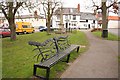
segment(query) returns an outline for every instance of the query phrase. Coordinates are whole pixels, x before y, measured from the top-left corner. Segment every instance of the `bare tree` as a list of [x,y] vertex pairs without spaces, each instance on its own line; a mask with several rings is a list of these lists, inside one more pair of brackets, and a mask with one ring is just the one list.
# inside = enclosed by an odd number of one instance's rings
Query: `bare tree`
[[61,2],[56,0],[45,0],[41,2],[43,6],[44,14],[45,12],[46,21],[46,25],[48,29],[47,30],[48,35],[50,32],[51,22],[54,11],[60,6]]
[[107,38],[108,36],[108,28],[107,27],[108,25],[107,12],[108,14],[107,10],[108,8],[113,7],[114,11],[114,13],[118,14],[116,13],[118,13],[118,7],[119,9],[118,5],[118,1],[117,3],[118,0],[109,0],[110,4],[110,5],[107,6],[106,4],[107,0],[101,0],[101,4],[103,5],[100,6],[96,5],[94,1],[92,0],[92,1],[94,5],[93,6],[97,8],[94,10],[95,12],[100,9],[102,10],[102,35],[100,35],[104,38]]
[[0,9],[4,15],[7,20],[9,24],[9,27],[11,31],[11,35],[10,39],[12,40],[16,40],[16,31],[15,18],[16,13],[20,14],[19,13],[19,11],[23,11],[22,10],[27,8],[29,11],[30,13],[33,9],[34,8],[39,5],[37,4],[39,3],[36,4],[32,2],[31,4],[31,2],[26,0],[27,1],[22,2],[24,1],[14,0],[9,0],[12,2],[8,2],[8,0],[3,0],[1,1],[0,2]]

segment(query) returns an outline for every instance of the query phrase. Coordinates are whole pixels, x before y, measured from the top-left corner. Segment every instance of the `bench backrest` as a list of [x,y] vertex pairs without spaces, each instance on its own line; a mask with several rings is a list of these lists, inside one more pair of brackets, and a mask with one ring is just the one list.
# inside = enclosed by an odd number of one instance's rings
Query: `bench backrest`
[[42,43],[37,42],[33,41],[29,41],[28,44],[31,45],[38,47],[33,50],[33,51],[37,50],[40,52],[38,53],[33,57],[37,57],[37,62],[39,59],[40,54],[41,56],[42,57],[40,61],[43,62],[43,61],[48,59],[52,57],[56,54],[57,50],[53,39],[51,39],[53,38],[49,39],[45,41]]
[[37,62],[39,60],[39,56],[43,57],[41,59],[40,57],[40,62],[42,62],[58,54],[59,54],[59,52],[64,50],[70,46],[70,44],[68,40],[68,36],[59,36],[61,37],[57,37],[51,38],[41,43],[33,41],[29,41],[28,44],[31,45],[38,47],[36,48],[32,51],[36,51],[37,49],[38,53],[33,57],[37,57]]
[[64,50],[70,46],[70,43],[68,39],[68,36],[59,36],[61,37],[57,37],[53,38],[55,42],[56,46],[57,52]]

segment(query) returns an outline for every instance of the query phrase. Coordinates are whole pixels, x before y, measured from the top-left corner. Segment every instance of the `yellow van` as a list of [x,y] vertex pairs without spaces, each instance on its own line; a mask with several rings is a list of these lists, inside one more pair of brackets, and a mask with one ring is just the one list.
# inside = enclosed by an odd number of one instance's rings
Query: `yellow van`
[[16,22],[16,32],[17,34],[21,33],[25,34],[26,33],[34,33],[34,29],[31,24],[32,23],[26,22]]

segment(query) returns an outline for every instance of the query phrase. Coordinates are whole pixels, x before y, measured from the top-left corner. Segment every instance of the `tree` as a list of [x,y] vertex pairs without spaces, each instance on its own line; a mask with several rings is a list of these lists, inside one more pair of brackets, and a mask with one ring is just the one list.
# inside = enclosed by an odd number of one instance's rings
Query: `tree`
[[60,6],[61,2],[56,0],[44,0],[40,3],[42,3],[44,12],[45,13],[46,21],[46,25],[48,29],[47,30],[48,35],[50,32],[51,22],[54,11]]
[[22,2],[22,1],[17,2],[17,0],[11,0],[11,2],[8,2],[8,0],[4,1],[6,0],[2,1],[0,1],[0,9],[4,15],[5,17],[8,21],[10,30],[11,30],[11,35],[10,39],[12,40],[16,40],[16,31],[15,18],[16,13],[20,14],[19,13],[19,11],[23,11],[21,10],[28,8],[29,11],[33,10],[34,7],[35,9],[36,5],[37,7],[39,3],[35,4],[36,3],[31,3],[30,1],[26,1]]
[[96,7],[95,11],[101,9],[102,11],[102,36],[103,38],[107,38],[108,36],[108,32],[107,28],[108,24],[107,13],[108,13],[107,10],[108,8],[113,7],[114,11],[114,13],[118,13],[118,4],[117,0],[111,0],[110,3],[111,1],[110,5],[106,6],[106,4],[107,0],[101,0],[102,2],[101,1],[102,5],[103,6],[97,6],[93,0],[92,1],[94,5],[92,5]]

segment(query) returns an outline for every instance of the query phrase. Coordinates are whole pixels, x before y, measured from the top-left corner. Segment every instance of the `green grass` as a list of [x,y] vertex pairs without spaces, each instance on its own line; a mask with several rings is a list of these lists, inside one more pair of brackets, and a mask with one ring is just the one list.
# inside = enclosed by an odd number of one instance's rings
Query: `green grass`
[[[108,38],[106,38],[104,39],[115,41],[120,41],[120,37],[117,36],[111,33],[108,33]],[[94,35],[100,38],[102,33],[101,31],[96,31],[91,33],[95,34]]]
[[[35,57],[34,59],[33,57],[35,53],[32,50],[35,48],[32,46],[28,45],[28,41],[37,41],[42,42],[46,40],[47,39],[52,38],[56,36],[60,36],[60,34],[55,34],[49,35],[48,36],[46,32],[40,32],[36,33],[23,35],[19,35],[17,36],[17,40],[15,41],[10,41],[10,39],[8,38],[3,38],[2,41],[2,77],[5,78],[29,78],[33,77],[33,65],[36,61]],[[69,35],[70,42],[74,44],[84,45],[87,46],[89,44],[85,34],[82,32],[74,32],[76,33],[74,33],[70,34],[72,33],[67,34]],[[51,78],[56,77],[60,77],[60,73],[61,75],[67,67],[69,65],[65,63],[60,61],[60,62],[53,67],[51,69],[50,76]],[[83,48],[80,48],[79,54],[74,51],[71,53],[75,53],[71,55],[70,60],[71,61],[75,60],[78,56],[81,53],[86,51],[87,47]],[[38,75],[40,74],[44,76],[45,76],[45,71],[41,69],[38,69],[37,73]],[[66,34],[61,34],[64,35]]]
[[118,61],[120,64],[120,56],[118,56]]

